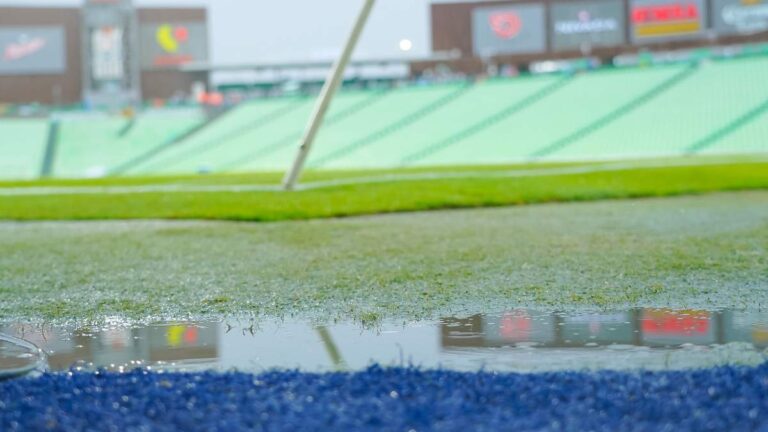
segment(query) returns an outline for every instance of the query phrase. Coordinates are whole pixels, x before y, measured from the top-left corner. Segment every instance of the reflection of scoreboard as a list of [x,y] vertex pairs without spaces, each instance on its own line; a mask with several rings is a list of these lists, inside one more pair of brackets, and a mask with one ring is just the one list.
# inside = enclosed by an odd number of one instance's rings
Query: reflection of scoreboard
[[479,315],[465,319],[444,320],[441,331],[442,345],[447,348],[513,346],[523,344],[533,344],[540,347],[574,347],[620,345],[630,345],[656,347],[672,347],[686,344],[705,345],[745,342],[760,348],[768,347],[768,314],[758,313],[691,311],[678,311],[662,309],[637,309],[628,311],[567,315],[522,309],[518,309],[498,315]]

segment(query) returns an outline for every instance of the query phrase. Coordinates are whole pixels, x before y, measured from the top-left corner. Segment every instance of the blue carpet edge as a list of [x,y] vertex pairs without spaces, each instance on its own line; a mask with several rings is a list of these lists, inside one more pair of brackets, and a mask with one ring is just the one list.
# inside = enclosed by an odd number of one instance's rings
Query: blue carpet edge
[[729,366],[695,370],[655,372],[557,372],[532,374],[430,370],[410,367],[388,368],[373,366],[360,372],[308,373],[297,371],[274,371],[257,374],[233,372],[161,373],[139,370],[121,374],[102,371],[55,373],[0,382],[0,430],[5,431],[198,431],[286,431],[338,430],[343,431],[434,431],[562,430],[607,431],[623,430],[726,431],[768,431],[768,363],[755,367]]

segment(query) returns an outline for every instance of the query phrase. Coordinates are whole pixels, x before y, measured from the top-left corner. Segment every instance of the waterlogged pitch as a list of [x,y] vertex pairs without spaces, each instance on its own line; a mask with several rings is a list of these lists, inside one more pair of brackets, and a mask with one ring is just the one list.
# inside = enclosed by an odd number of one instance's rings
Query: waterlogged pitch
[[434,318],[457,312],[472,313],[524,306],[555,308],[629,306],[736,308],[768,306],[768,192],[743,192],[679,198],[540,205],[514,208],[466,210],[266,224],[219,222],[129,221],[95,222],[7,222],[0,224],[0,269],[1,317],[9,319],[24,318],[85,321],[118,317],[136,320],[237,315],[272,316],[296,315],[309,319],[351,319],[371,323],[383,318]]

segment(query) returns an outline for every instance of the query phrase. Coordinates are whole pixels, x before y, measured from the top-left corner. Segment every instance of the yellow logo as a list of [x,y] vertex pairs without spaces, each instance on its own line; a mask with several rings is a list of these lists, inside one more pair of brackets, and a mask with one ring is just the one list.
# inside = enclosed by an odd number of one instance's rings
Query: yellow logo
[[187,28],[182,26],[173,26],[169,24],[164,24],[159,26],[156,32],[156,40],[159,46],[167,53],[174,54],[178,52],[180,48],[180,44],[188,41],[189,37],[189,32]]

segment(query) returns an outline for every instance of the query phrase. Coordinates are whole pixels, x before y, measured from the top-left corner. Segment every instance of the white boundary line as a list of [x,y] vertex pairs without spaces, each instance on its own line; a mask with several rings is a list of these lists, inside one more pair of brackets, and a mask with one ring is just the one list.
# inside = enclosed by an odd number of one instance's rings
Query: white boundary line
[[[336,187],[393,182],[446,180],[457,179],[490,179],[536,177],[571,175],[639,169],[651,169],[672,167],[728,165],[734,163],[761,163],[768,162],[768,156],[760,156],[749,159],[729,160],[710,160],[653,161],[598,163],[585,165],[545,168],[526,168],[494,171],[432,172],[405,174],[392,174],[364,177],[356,177],[324,181],[306,182],[296,187],[298,191],[316,190]],[[86,195],[109,194],[115,195],[130,194],[165,193],[222,193],[275,192],[283,191],[281,185],[250,184],[216,185],[161,184],[157,185],[123,186],[84,186],[16,187],[0,188],[0,196]]]

